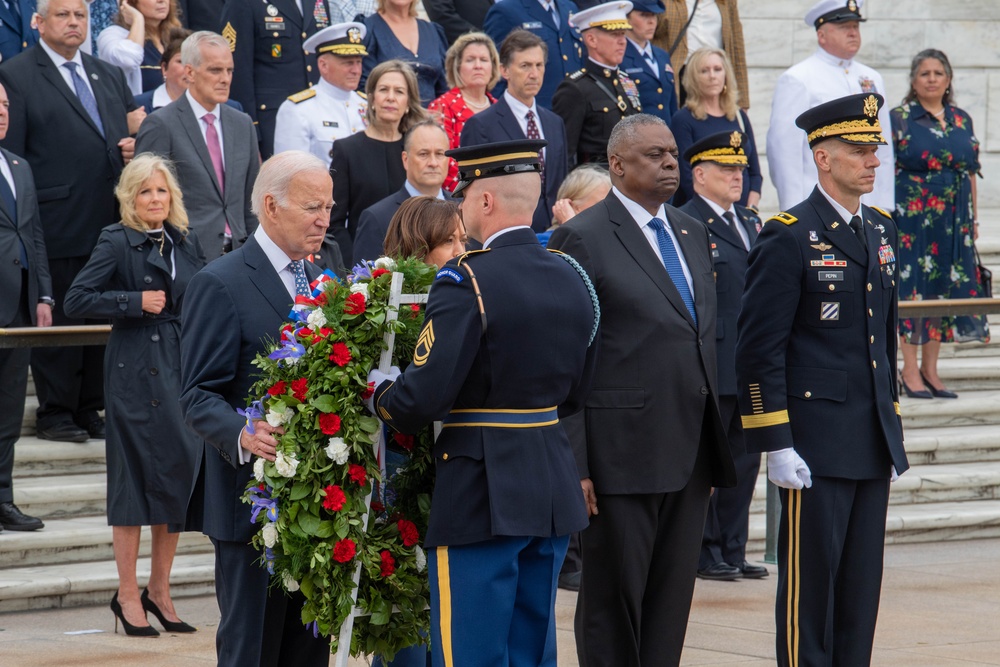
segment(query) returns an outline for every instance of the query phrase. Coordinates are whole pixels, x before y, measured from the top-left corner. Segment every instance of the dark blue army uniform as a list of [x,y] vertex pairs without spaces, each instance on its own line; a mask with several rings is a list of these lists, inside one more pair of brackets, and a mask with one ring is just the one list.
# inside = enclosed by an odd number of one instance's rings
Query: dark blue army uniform
[[220,32],[227,40],[233,53],[234,70],[230,96],[239,102],[257,125],[262,158],[267,159],[273,152],[273,141],[277,111],[286,98],[307,88],[318,81],[316,54],[306,55],[302,44],[308,37],[330,24],[329,0],[301,0],[306,7],[305,17],[299,8],[297,0],[226,0],[222,12]]
[[664,50],[650,43],[657,66],[657,70],[653,72],[648,62],[630,40],[627,40],[624,58],[618,69],[625,72],[637,87],[643,112],[658,116],[669,125],[672,117],[678,108],[678,103],[675,85],[675,75],[671,66],[669,54]]
[[[547,47],[547,58],[543,83],[535,99],[540,106],[550,109],[555,90],[564,77],[580,69],[582,65],[584,49],[579,32],[570,25],[569,16],[578,10],[577,4],[569,0],[553,0],[559,13],[559,22],[557,26],[551,13],[547,12],[538,0],[504,0],[493,5],[486,16],[483,29],[494,41],[498,49],[509,33],[516,29],[524,29],[535,34],[545,42]],[[492,93],[498,97],[506,88],[506,82],[502,78]]]

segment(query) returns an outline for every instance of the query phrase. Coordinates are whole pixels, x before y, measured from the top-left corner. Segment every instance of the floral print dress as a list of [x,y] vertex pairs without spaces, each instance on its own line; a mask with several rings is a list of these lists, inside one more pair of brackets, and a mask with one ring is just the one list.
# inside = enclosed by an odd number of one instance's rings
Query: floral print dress
[[[971,180],[979,171],[979,142],[974,135],[971,117],[964,111],[952,105],[945,106],[944,127],[915,100],[891,111],[891,121],[896,160],[896,220],[899,230],[900,300],[957,298],[981,297],[973,245],[974,223]],[[988,341],[989,333],[985,316],[958,316],[929,319],[911,318],[899,320],[899,330],[906,343]]]
[[[428,110],[434,114],[440,114],[439,121],[449,137],[450,150],[460,147],[460,139],[466,120],[477,112],[468,106],[459,87],[455,87],[436,99],[428,106]],[[442,188],[450,194],[458,184],[458,172],[457,163],[453,158],[449,158],[449,170]],[[491,106],[497,100],[489,93],[485,94]]]

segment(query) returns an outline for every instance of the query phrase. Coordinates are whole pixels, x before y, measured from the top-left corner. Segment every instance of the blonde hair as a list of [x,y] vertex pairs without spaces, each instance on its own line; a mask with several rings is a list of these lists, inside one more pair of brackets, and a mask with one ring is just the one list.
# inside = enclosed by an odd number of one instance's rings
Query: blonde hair
[[705,105],[705,97],[700,89],[697,74],[708,58],[714,55],[719,57],[722,61],[725,74],[725,84],[719,98],[720,104],[728,120],[735,120],[738,112],[739,89],[731,63],[725,51],[721,49],[709,48],[702,48],[697,50],[692,54],[685,67],[682,79],[682,83],[687,95],[685,106],[692,114],[696,120],[704,120],[707,116]]
[[459,36],[446,53],[445,64],[445,72],[448,85],[453,88],[461,88],[465,86],[461,78],[460,73],[461,62],[466,48],[475,44],[484,45],[488,50],[491,63],[491,75],[486,87],[487,92],[495,87],[500,78],[500,67],[499,56],[494,42],[489,36],[482,32],[470,32]]
[[419,95],[419,85],[412,67],[407,63],[397,59],[383,62],[373,68],[368,77],[366,84],[366,93],[368,100],[365,116],[369,126],[373,125],[377,119],[375,115],[374,92],[381,78],[388,73],[397,72],[403,76],[407,86],[407,108],[399,123],[398,131],[404,134],[412,126],[428,118],[427,112],[421,105]]
[[591,194],[594,190],[603,186],[610,189],[612,184],[608,170],[598,165],[586,164],[576,168],[569,173],[558,189],[556,199],[569,199],[575,204]]
[[187,213],[183,201],[183,196],[175,174],[173,164],[168,160],[158,155],[147,152],[138,155],[124,168],[114,191],[119,203],[122,225],[134,230],[144,232],[150,228],[139,218],[135,206],[135,201],[141,188],[154,174],[159,173],[164,176],[170,196],[170,202],[166,223],[186,234],[189,225]]

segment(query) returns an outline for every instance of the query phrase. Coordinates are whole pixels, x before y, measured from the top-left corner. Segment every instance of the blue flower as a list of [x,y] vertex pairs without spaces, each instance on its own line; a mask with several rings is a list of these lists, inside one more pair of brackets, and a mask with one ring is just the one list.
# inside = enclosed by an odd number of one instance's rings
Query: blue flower
[[256,523],[259,515],[261,511],[265,511],[267,519],[272,522],[278,521],[278,509],[277,502],[271,496],[271,488],[260,489],[259,487],[253,487],[249,491],[252,507],[251,523]]
[[259,400],[254,400],[246,410],[241,409],[237,409],[238,414],[246,418],[246,429],[247,433],[252,435],[255,434],[255,429],[253,425],[253,420],[262,420],[264,419],[262,402]]
[[286,365],[294,365],[306,352],[305,347],[296,341],[295,334],[287,331],[282,331],[282,338],[281,347],[268,355],[268,358],[274,360],[285,360]]

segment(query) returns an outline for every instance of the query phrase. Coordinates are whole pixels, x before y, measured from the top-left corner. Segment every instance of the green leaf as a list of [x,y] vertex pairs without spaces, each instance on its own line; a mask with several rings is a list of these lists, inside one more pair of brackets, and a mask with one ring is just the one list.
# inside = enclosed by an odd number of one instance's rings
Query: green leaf
[[310,399],[309,404],[316,408],[318,410],[324,413],[330,413],[335,411],[336,407],[334,398],[327,394],[326,394]]
[[317,536],[321,521],[316,515],[303,513],[298,518],[298,524],[306,535],[310,535]]
[[320,538],[328,538],[334,534],[334,525],[332,521],[322,521],[319,527],[316,532],[316,536]]
[[295,501],[300,500],[310,495],[312,491],[311,485],[301,482],[291,485],[290,500]]

